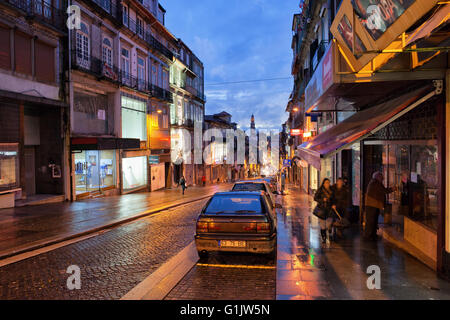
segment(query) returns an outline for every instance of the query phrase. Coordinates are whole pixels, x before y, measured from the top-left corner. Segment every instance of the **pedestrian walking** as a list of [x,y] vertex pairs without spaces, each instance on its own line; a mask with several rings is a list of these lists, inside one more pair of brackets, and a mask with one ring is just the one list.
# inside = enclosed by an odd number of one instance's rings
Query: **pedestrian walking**
[[341,238],[343,238],[343,234],[342,232],[343,228],[349,226],[349,211],[350,203],[349,190],[345,184],[344,179],[340,178],[336,180],[336,184],[331,187],[333,193],[332,196],[332,210],[336,210],[339,214],[342,219],[340,219],[334,223],[336,234]]
[[329,239],[331,240],[332,234],[333,214],[331,213],[332,205],[332,200],[333,192],[331,188],[331,183],[329,179],[325,178],[322,183],[320,187],[315,194],[314,199],[317,203],[317,205],[313,212],[319,219],[319,226],[320,224],[322,242],[325,243],[327,239],[327,230],[329,235]]
[[281,194],[284,194],[286,180],[286,176],[284,170],[281,174]]
[[205,187],[206,183],[206,178],[204,174],[201,179],[202,181],[203,187]]
[[184,196],[185,191],[187,188],[186,184],[186,180],[185,180],[184,176],[182,176],[179,181],[179,184],[182,188],[182,193]]
[[386,188],[383,184],[383,174],[380,172],[375,172],[372,177],[371,181],[369,183],[365,197],[365,219],[364,240],[377,241],[378,217],[382,209],[384,208],[386,195],[394,191],[392,188]]

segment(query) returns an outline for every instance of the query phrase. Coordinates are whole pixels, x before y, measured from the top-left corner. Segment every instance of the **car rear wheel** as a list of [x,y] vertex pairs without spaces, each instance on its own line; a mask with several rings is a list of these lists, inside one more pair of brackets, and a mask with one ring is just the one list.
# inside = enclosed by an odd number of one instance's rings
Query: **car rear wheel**
[[203,250],[204,251],[198,251],[198,256],[202,259],[208,258],[209,255],[207,251]]

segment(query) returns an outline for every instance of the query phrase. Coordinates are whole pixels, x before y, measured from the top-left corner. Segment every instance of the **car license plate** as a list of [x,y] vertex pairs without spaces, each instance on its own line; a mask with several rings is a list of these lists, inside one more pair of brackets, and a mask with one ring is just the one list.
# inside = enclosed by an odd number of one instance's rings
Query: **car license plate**
[[239,248],[246,247],[246,241],[240,241],[224,240],[220,240],[219,243],[219,247],[226,247]]

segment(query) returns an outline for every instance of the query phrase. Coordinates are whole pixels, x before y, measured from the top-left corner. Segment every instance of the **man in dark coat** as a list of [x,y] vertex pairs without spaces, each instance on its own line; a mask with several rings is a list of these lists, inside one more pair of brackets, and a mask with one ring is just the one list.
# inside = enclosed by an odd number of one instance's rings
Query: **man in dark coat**
[[349,225],[348,214],[348,209],[350,206],[350,201],[349,190],[345,184],[343,179],[339,178],[336,183],[336,184],[332,186],[333,195],[331,201],[333,211],[335,210],[339,213],[340,217],[335,224],[336,228],[336,232],[339,237],[343,238],[343,234],[341,229],[338,227],[345,227]]
[[383,176],[381,172],[375,172],[372,177],[372,179],[369,183],[365,197],[365,220],[364,239],[369,240],[376,241],[377,239],[378,217],[380,213],[384,208],[386,195],[394,191],[390,188],[385,188],[383,184]]

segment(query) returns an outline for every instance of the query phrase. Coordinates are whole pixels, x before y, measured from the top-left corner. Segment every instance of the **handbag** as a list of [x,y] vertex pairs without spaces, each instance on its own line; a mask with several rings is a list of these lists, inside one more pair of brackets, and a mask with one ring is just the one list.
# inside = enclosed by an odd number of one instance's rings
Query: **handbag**
[[318,204],[314,209],[312,213],[318,218],[322,220],[325,220],[327,215],[325,209],[321,208]]

